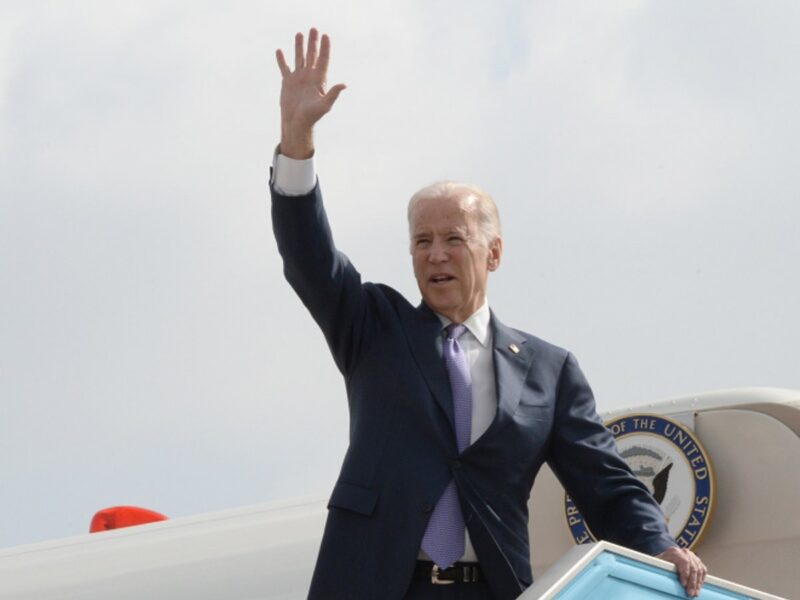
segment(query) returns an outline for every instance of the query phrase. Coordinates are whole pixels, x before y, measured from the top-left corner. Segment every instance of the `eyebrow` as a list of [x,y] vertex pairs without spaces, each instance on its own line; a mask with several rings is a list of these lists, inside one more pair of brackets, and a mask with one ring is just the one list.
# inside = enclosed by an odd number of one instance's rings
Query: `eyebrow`
[[[442,235],[447,236],[454,234],[462,235],[466,237],[470,234],[469,227],[464,227],[460,228],[456,227],[455,228],[451,228],[445,231]],[[435,233],[428,230],[412,234],[412,239],[416,239],[433,236]]]

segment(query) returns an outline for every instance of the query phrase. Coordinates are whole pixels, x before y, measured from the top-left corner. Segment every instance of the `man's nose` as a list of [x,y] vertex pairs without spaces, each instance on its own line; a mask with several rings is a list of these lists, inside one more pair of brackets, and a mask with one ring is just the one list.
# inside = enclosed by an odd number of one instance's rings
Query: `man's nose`
[[449,257],[446,251],[446,248],[443,244],[434,242],[431,246],[429,250],[428,259],[429,262],[436,264],[447,261]]

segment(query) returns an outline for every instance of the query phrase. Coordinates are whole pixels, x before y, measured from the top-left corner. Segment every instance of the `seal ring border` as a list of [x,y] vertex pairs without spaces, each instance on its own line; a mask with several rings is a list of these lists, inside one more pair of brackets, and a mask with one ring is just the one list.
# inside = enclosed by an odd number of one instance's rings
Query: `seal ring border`
[[[686,433],[704,457],[708,469],[709,489],[709,505],[705,519],[694,539],[686,548],[691,550],[701,542],[706,532],[708,523],[713,519],[716,506],[716,474],[710,459],[710,455],[696,436],[693,430],[689,429],[684,423],[663,415],[653,413],[637,412],[615,418],[604,422],[604,426],[615,441],[624,437],[632,435],[648,435],[672,442],[669,438],[657,434],[637,431],[615,436],[611,432],[611,425],[634,417],[655,418],[667,421]],[[564,489],[564,518],[563,522],[573,543],[577,544],[573,531],[568,522],[568,515],[566,514],[568,494]],[[591,530],[583,515],[579,513],[584,527],[593,542],[598,539]],[[682,448],[674,444],[679,449],[682,457],[688,462]],[[693,477],[694,491],[697,487],[696,481]],[[694,471],[689,464],[690,472]],[[696,411],[693,416],[697,417]]]

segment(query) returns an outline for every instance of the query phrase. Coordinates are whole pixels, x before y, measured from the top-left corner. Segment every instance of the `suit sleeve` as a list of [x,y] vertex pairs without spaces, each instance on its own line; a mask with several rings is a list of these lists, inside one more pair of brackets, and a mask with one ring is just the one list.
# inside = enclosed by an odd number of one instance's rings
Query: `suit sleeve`
[[283,196],[271,186],[273,230],[284,266],[284,275],[322,330],[338,368],[345,375],[350,372],[360,353],[368,302],[360,275],[345,255],[336,249],[323,204],[318,183],[311,192],[302,196]]
[[562,367],[557,390],[557,402],[550,463],[557,476],[575,502],[596,538],[619,544],[654,556],[676,543],[668,532],[663,513],[642,482],[638,480],[618,453],[614,439],[597,414],[591,389],[573,356],[568,354]]

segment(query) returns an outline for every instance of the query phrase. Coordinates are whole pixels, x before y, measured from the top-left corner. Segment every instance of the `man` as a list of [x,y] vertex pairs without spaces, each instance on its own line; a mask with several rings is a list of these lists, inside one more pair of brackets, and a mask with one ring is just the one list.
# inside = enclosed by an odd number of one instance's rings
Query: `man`
[[428,186],[413,196],[409,205],[412,263],[423,301],[416,308],[390,287],[362,282],[356,268],[334,247],[312,161],[314,124],[331,109],[345,85],[325,89],[331,42],[312,28],[306,50],[302,34],[296,35],[293,71],[279,49],[276,56],[283,79],[281,98],[282,133],[271,182],[273,225],[286,276],[322,330],[347,386],[350,414],[350,444],[329,503],[329,514],[309,597],[324,599],[477,598],[513,599],[532,583],[527,526],[527,499],[537,471],[546,460],[567,488],[597,535],[674,562],[689,594],[698,594],[706,569],[693,553],[678,548],[668,532],[657,504],[616,453],[613,439],[596,414],[592,393],[572,355],[531,335],[508,328],[488,309],[486,294],[489,274],[499,267],[503,249],[496,207],[487,194],[472,186],[449,182]]

